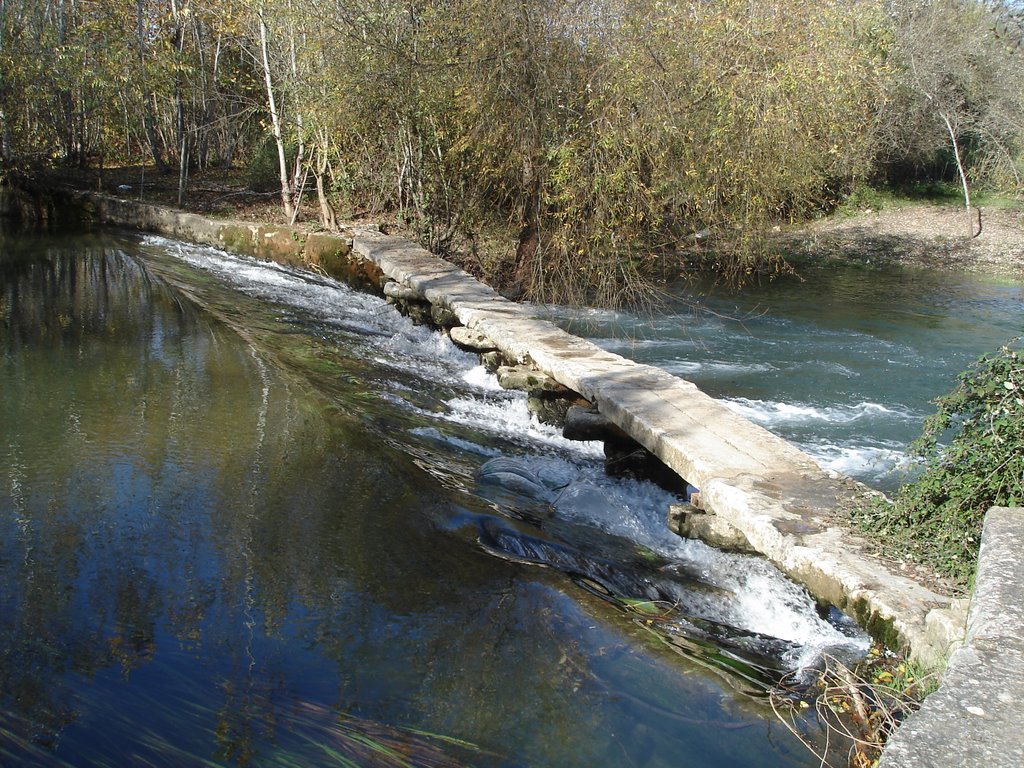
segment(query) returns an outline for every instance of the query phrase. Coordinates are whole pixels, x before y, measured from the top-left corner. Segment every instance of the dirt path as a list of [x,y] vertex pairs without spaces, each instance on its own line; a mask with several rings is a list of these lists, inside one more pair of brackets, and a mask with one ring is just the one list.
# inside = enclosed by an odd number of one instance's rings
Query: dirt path
[[922,204],[864,212],[854,216],[836,216],[816,222],[787,236],[791,246],[812,256],[833,256],[840,252],[865,261],[891,262],[896,261],[906,264],[985,273],[1024,280],[1024,207],[982,209],[980,236],[967,238],[967,217],[962,207]]

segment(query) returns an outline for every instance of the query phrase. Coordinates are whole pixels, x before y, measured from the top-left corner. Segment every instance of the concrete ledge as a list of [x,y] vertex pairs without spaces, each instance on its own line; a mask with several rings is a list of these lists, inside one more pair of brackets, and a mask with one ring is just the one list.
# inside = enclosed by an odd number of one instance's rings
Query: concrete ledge
[[[962,635],[955,601],[895,571],[870,553],[866,542],[843,527],[838,513],[870,491],[853,481],[824,471],[808,456],[780,438],[741,417],[685,380],[608,352],[532,315],[529,307],[510,302],[463,271],[405,240],[372,230],[353,229],[349,237],[309,236],[310,251],[343,253],[347,264],[344,278],[380,289],[388,279],[395,282],[392,292],[407,290],[488,339],[506,359],[530,366],[597,405],[607,419],[661,459],[684,480],[700,489],[701,506],[813,594],[853,615],[874,636],[928,666],[939,666]],[[96,195],[84,195],[97,219],[283,261],[313,263],[300,231],[235,222],[218,222],[164,208]]]
[[884,751],[878,768],[1018,768],[1024,765],[1024,732],[1020,728],[1021,711],[1024,706],[1024,600],[1024,509],[996,508],[989,510],[984,526],[975,587],[970,606],[966,638],[963,647],[953,653],[939,689],[925,700],[921,710],[909,717],[894,734]]

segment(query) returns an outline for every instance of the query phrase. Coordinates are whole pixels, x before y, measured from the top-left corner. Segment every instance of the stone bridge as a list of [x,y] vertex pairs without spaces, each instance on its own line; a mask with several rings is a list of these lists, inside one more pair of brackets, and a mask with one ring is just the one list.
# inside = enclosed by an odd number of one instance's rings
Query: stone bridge
[[89,194],[77,198],[88,217],[103,223],[129,226],[244,254],[318,268],[379,291],[429,302],[436,317],[479,333],[508,360],[532,367],[594,404],[600,413],[700,491],[694,505],[677,508],[676,519],[685,530],[716,542],[738,542],[761,554],[818,598],[847,612],[875,637],[929,667],[941,666],[964,635],[967,603],[936,592],[914,578],[912,572],[877,555],[871,543],[845,526],[843,511],[872,492],[850,479],[825,471],[796,447],[740,416],[687,381],[604,350],[535,316],[529,307],[511,302],[458,268],[406,240],[368,229],[353,229],[341,234],[311,234],[290,228],[214,220],[153,205]]

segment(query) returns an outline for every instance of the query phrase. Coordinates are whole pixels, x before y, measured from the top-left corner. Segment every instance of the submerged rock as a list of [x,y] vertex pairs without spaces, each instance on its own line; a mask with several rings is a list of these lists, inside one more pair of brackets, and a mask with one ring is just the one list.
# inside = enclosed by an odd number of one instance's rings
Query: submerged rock
[[510,491],[527,497],[532,500],[550,503],[556,497],[553,489],[549,488],[522,462],[506,457],[499,457],[487,461],[480,469],[477,474],[477,478],[480,483],[499,486]]

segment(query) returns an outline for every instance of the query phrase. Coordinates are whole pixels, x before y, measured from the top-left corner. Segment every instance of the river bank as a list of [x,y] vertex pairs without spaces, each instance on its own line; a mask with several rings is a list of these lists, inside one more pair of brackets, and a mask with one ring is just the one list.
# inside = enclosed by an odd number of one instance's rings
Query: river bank
[[[888,206],[879,210],[867,209],[849,213],[839,213],[819,220],[785,234],[783,240],[790,249],[811,259],[844,258],[868,264],[902,264],[907,266],[970,272],[1017,280],[1024,278],[1024,205],[980,207],[981,231],[974,237],[967,237],[968,218],[962,205],[922,202]],[[977,231],[977,213],[971,219],[971,226]]]
[[[1006,280],[1024,280],[1024,202],[1013,204],[1005,200],[996,205],[981,205],[971,220],[975,232],[980,210],[981,230],[975,237],[967,237],[967,216],[962,205],[954,202],[903,201],[874,208],[843,208],[827,216],[781,229],[772,238],[781,255],[798,271],[803,264],[852,263],[870,267],[899,265],[982,274]],[[110,169],[65,170],[39,177],[40,186],[78,191],[102,192],[137,201],[169,206],[216,219],[226,219],[285,226],[312,233],[324,231],[313,191],[303,196],[294,223],[284,217],[277,190],[253,189],[244,169],[217,169],[193,175],[179,203],[177,177],[136,166]],[[340,229],[378,226],[393,234],[417,241],[418,233],[394,215],[357,208],[338,211]],[[495,260],[483,255],[453,252],[443,255],[476,277],[494,280],[484,265]],[[706,264],[712,245],[699,238],[680,251],[679,268],[684,271],[687,264]],[[480,239],[483,251],[513,246],[513,239],[503,244],[498,236]]]

